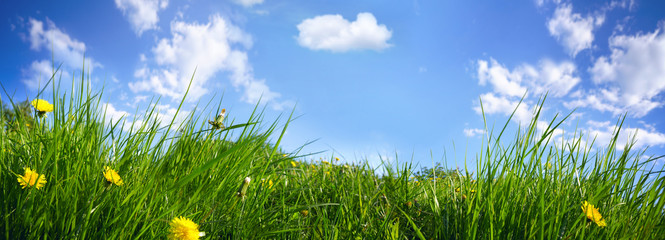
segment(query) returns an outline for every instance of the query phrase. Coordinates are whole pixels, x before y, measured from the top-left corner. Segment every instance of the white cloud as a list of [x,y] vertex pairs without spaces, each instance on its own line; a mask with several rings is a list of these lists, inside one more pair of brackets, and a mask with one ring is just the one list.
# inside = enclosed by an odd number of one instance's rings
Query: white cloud
[[[482,110],[479,101],[474,104],[474,111],[479,114],[483,113],[487,115],[498,114],[509,116],[515,112],[511,120],[522,126],[526,126],[532,123],[534,111],[541,106],[530,107],[528,101],[529,98],[523,94],[528,89],[530,93],[541,94],[547,93],[556,97],[564,97],[580,82],[580,78],[576,76],[576,66],[571,61],[564,61],[556,63],[548,59],[542,59],[536,67],[529,64],[523,64],[513,69],[512,71],[501,65],[495,59],[490,58],[490,62],[482,60],[478,60],[478,76],[480,85],[485,85],[488,81],[493,87],[493,92],[483,94],[480,96],[482,103]],[[541,120],[537,120],[535,124],[536,131],[541,134],[547,129],[549,122]],[[562,129],[557,129],[552,133],[551,137],[556,137],[564,134]],[[472,136],[474,132],[465,130],[466,136]],[[525,100],[520,103],[521,96],[525,96]],[[579,91],[572,93],[579,94]]]
[[173,121],[172,127],[179,127],[186,119],[190,113],[190,111],[185,111],[181,109],[178,113],[178,109],[167,104],[156,104],[155,107],[158,114],[157,119],[160,124],[160,126],[165,127]]
[[561,0],[536,0],[534,1],[536,5],[536,6],[541,7],[547,2],[550,1],[556,4],[560,4]]
[[[182,108],[178,113],[176,107],[173,107],[167,104],[150,104],[147,108],[149,112],[154,106],[155,110],[154,114],[149,120],[145,114],[133,115],[124,110],[120,110],[111,103],[104,103],[101,107],[101,114],[105,114],[105,122],[114,124],[120,120],[119,126],[123,126],[123,131],[128,131],[132,130],[135,131],[141,127],[144,123],[151,124],[153,120],[156,120],[159,127],[165,127],[173,121],[172,129],[175,129],[185,122],[191,112],[182,110]],[[137,96],[134,103],[144,100],[145,96]],[[143,100],[136,100],[137,97]],[[137,107],[135,105],[128,107]]]
[[152,29],[158,29],[157,24],[159,20],[158,13],[159,10],[164,9],[168,6],[168,0],[115,0],[116,7],[122,11],[123,15],[127,16],[136,34],[140,36],[145,31]]
[[[533,110],[525,101],[520,103],[519,100],[511,100],[505,96],[496,96],[492,93],[481,94],[482,110],[480,104],[478,104],[474,107],[474,111],[479,114],[484,113],[488,115],[495,114],[501,114],[507,117],[514,113],[514,114],[511,120],[521,126],[525,127],[532,123],[536,109],[541,106],[534,106]],[[549,126],[549,122],[542,120],[536,120],[535,128],[538,134],[542,134]],[[484,133],[484,129],[464,129],[465,135],[470,137]],[[553,138],[563,135],[564,130],[560,128],[554,130],[550,136]]]
[[33,61],[28,69],[22,69],[22,72],[25,77],[28,77],[21,80],[29,89],[37,89],[44,86],[45,84],[51,76],[54,70],[51,61],[47,60],[43,60],[41,61]]
[[576,98],[570,101],[563,102],[564,106],[570,109],[577,108],[592,108],[602,112],[609,112],[616,116],[624,112],[623,108],[611,103],[607,100],[614,98],[616,91],[602,90],[595,90],[586,92],[584,91],[579,91],[570,95]]
[[575,76],[576,71],[576,67],[573,62],[566,61],[555,63],[547,59],[542,59],[537,67],[527,64],[523,64],[511,71],[491,58],[489,63],[483,60],[478,60],[478,68],[477,72],[480,86],[484,86],[487,82],[491,83],[494,92],[505,96],[522,97],[527,90],[527,86],[530,93],[541,94],[548,93],[560,98],[567,94],[581,81],[579,77]]
[[[56,69],[62,63],[60,71],[56,77],[56,80],[60,79],[60,73],[66,79],[70,77],[69,73],[73,69],[80,69],[83,65],[84,54],[86,47],[84,43],[72,38],[67,34],[60,30],[53,22],[48,19],[44,22],[30,18],[28,21],[29,30],[29,36],[26,40],[30,42],[30,49],[38,52],[43,50],[49,52],[49,56],[53,53]],[[23,69],[23,77],[21,81],[30,89],[36,89],[39,84],[43,85],[51,76],[53,72],[53,63],[49,58],[48,60],[34,61],[28,69]],[[93,58],[86,56],[86,72],[92,73],[96,67],[101,67],[101,64],[97,63]]]
[[465,135],[465,136],[469,137],[473,137],[477,135],[481,135],[485,133],[485,131],[484,129],[474,128],[468,129],[470,128],[465,128],[463,131]]
[[252,7],[254,5],[263,3],[264,0],[233,0],[234,3],[241,5],[245,7]]
[[299,31],[297,40],[301,46],[314,50],[329,50],[335,52],[345,52],[351,50],[373,49],[377,51],[387,48],[392,45],[386,42],[391,38],[392,32],[383,24],[379,25],[372,13],[358,13],[356,21],[350,22],[339,15],[323,15],[303,20],[297,27]]
[[629,111],[632,116],[642,117],[652,110],[664,104],[656,99],[665,89],[665,44],[665,34],[660,33],[660,28],[651,33],[633,35],[635,36],[621,35],[611,37],[609,41],[610,48],[612,52],[610,56],[600,56],[589,70],[595,84],[599,85],[606,84],[615,90],[617,96],[613,99],[608,99],[608,104],[621,106],[622,110]]
[[[634,134],[636,143],[634,147],[638,149],[648,146],[665,146],[665,134],[655,131],[655,129],[650,129],[648,125],[644,128],[624,126],[620,131],[617,140],[616,148],[619,150],[623,150],[626,144],[631,141]],[[598,147],[607,147],[615,134],[616,126],[608,121],[598,122],[591,120],[587,122],[587,128],[583,130],[586,135],[592,139],[595,137],[596,141],[595,145]]]
[[576,68],[575,64],[569,61],[564,61],[558,64],[548,60],[544,60],[539,63],[540,71],[536,74],[531,76],[535,78],[535,80],[530,82],[532,83],[531,87],[535,93],[544,93],[548,92],[557,97],[565,96],[575,86],[582,80],[579,77],[575,76]]
[[492,93],[481,94],[480,98],[482,102],[482,109],[479,103],[474,107],[474,111],[479,114],[485,113],[486,114],[502,114],[506,116],[510,116],[515,110],[515,114],[512,119],[522,125],[527,124],[531,121],[533,115],[528,106],[525,102],[520,103],[519,100],[512,101],[504,96],[496,96]]
[[104,103],[106,104],[102,104],[102,113],[106,113],[106,119],[105,117],[106,122],[112,122],[114,125],[117,121],[124,120],[122,121],[127,120],[126,118],[132,115],[128,113],[128,112],[117,109],[110,103]]
[[518,97],[524,95],[526,88],[521,86],[522,74],[514,72],[510,72],[508,69],[501,65],[495,59],[490,59],[491,66],[487,61],[482,60],[478,60],[478,68],[477,72],[480,86],[484,86],[488,82],[490,82],[494,88],[494,92],[504,95]]
[[[260,97],[265,102],[272,102],[278,105],[275,101],[281,95],[270,90],[264,79],[255,79],[252,67],[248,60],[247,53],[241,50],[238,45],[248,48],[252,47],[252,37],[218,15],[212,15],[207,24],[189,23],[174,20],[171,24],[172,37],[159,40],[157,45],[152,50],[155,61],[159,67],[153,69],[146,66],[136,70],[134,76],[142,80],[129,83],[130,89],[135,92],[149,91],[178,100],[183,96],[191,80],[191,88],[188,95],[189,100],[196,100],[208,92],[211,79],[215,77],[217,73],[225,71],[229,72],[232,85],[237,89],[243,89],[242,100],[253,104],[257,102]],[[196,72],[192,80],[195,68]]]
[[591,47],[594,39],[593,30],[604,22],[604,15],[600,15],[595,17],[591,16],[583,17],[577,13],[572,13],[572,4],[560,4],[556,9],[552,18],[548,22],[547,26],[550,33],[553,36],[567,49],[570,55],[574,57],[578,53],[583,50]]

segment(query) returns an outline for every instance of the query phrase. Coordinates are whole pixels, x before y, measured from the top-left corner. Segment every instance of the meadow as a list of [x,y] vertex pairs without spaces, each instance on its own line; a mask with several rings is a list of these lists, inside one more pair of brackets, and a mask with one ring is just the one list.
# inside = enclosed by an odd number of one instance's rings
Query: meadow
[[[500,128],[489,130],[482,148],[467,156],[465,162],[475,162],[475,169],[455,169],[442,166],[420,170],[407,160],[374,168],[365,161],[353,164],[340,161],[333,155],[319,159],[298,150],[288,152],[280,148],[280,142],[293,117],[265,120],[259,105],[251,116],[216,116],[225,107],[221,104],[203,107],[205,115],[193,111],[182,124],[176,126],[173,121],[160,124],[154,107],[145,109],[142,121],[109,121],[100,104],[103,92],[91,93],[83,86],[77,92],[63,93],[53,84],[46,84],[54,97],[44,100],[39,94],[22,105],[13,101],[3,108],[0,135],[1,239],[393,239],[662,239],[665,235],[664,216],[665,180],[662,169],[653,169],[654,162],[661,161],[660,156],[644,156],[644,149],[634,149],[631,141],[620,151],[615,148],[622,121],[618,120],[614,140],[607,146],[593,146],[593,138],[576,133],[574,138],[563,141],[554,137],[554,132],[567,117],[554,118],[545,129],[537,129],[538,108],[530,125],[513,133],[505,132],[508,121]],[[86,86],[82,77],[77,85]]]

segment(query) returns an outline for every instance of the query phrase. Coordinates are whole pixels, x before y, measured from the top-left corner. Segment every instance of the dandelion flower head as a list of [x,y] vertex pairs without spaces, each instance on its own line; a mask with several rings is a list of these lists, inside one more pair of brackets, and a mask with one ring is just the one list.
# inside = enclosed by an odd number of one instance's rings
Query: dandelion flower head
[[189,219],[184,217],[177,217],[169,222],[170,228],[168,237],[169,239],[184,240],[196,240],[200,237],[206,234],[202,232],[199,232],[198,228],[198,224],[195,223]]
[[274,183],[271,179],[265,180],[267,179],[262,179],[261,181],[263,185],[269,187],[267,188],[272,189],[274,184]]
[[34,99],[31,103],[31,104],[35,109],[37,111],[40,113],[52,112],[54,108],[54,106],[47,101],[46,100],[38,99]]
[[607,226],[606,222],[605,221],[600,213],[597,208],[594,207],[594,205],[590,204],[586,201],[584,201],[583,205],[581,208],[584,212],[587,218],[592,221],[596,223],[598,226],[603,227]]
[[114,170],[107,166],[105,166],[104,175],[105,179],[110,183],[114,184],[118,186],[122,186],[124,183],[118,173]]
[[43,174],[41,175],[34,171],[29,168],[27,168],[26,166],[24,175],[17,178],[18,181],[24,190],[27,187],[33,187],[33,186],[38,189],[42,188],[46,182],[47,182],[45,177]]

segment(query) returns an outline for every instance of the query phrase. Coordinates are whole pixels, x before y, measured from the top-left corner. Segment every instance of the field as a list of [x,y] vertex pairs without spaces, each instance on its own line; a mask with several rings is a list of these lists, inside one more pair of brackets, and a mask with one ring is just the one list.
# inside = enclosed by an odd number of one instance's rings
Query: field
[[[201,239],[604,239],[657,239],[665,236],[664,215],[665,202],[663,169],[653,169],[654,162],[662,160],[657,156],[643,156],[644,149],[633,149],[630,144],[617,152],[616,139],[607,146],[592,146],[593,139],[581,136],[563,142],[551,136],[565,117],[553,120],[547,129],[537,129],[535,120],[527,127],[513,133],[505,132],[505,128],[491,130],[483,147],[467,157],[466,162],[475,162],[476,169],[452,169],[440,166],[418,171],[411,163],[387,164],[376,170],[366,163],[356,164],[344,163],[332,155],[324,159],[313,159],[307,152],[286,152],[280,148],[280,141],[292,118],[265,120],[259,109],[245,120],[214,119],[224,105],[211,107],[212,119],[204,119],[200,113],[192,113],[183,125],[158,124],[154,109],[146,109],[142,123],[129,126],[120,121],[109,124],[100,105],[101,93],[88,93],[83,88],[78,92],[63,95],[52,83],[52,98],[3,108],[0,136],[1,238],[6,239]],[[622,122],[617,122],[617,136]]]

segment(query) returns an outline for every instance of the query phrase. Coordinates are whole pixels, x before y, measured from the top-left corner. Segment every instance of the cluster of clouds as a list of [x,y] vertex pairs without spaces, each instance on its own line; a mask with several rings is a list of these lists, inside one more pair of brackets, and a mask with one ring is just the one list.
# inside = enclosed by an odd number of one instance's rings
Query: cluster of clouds
[[244,91],[243,100],[249,103],[256,103],[261,98],[268,102],[272,101],[280,97],[280,93],[272,92],[263,79],[255,79],[252,67],[249,62],[246,50],[252,47],[252,37],[219,15],[211,15],[207,23],[175,21],[171,22],[171,37],[160,39],[157,44],[152,50],[156,67],[151,68],[147,64],[137,70],[134,75],[138,80],[129,84],[130,89],[135,93],[147,91],[170,97],[174,100],[180,100],[189,86],[189,99],[195,100],[208,93],[210,83],[219,72],[229,72],[232,85]]
[[[572,59],[556,62],[545,58],[534,65],[525,62],[511,70],[493,58],[487,60],[481,59],[476,61],[477,77],[481,86],[491,85],[492,91],[481,95],[473,108],[477,113],[510,115],[514,113],[513,120],[522,125],[530,123],[534,110],[533,97],[539,97],[546,93],[562,102],[568,110],[584,108],[610,113],[616,117],[624,113],[633,118],[642,118],[655,109],[664,107],[660,96],[665,90],[665,65],[665,35],[661,27],[652,32],[629,35],[614,33],[609,39],[610,54],[591,58],[591,66],[587,69],[578,69]],[[605,22],[605,11],[618,7],[632,7],[632,3],[622,2],[612,2],[602,11],[584,16],[579,13],[574,13],[572,4],[553,1],[556,7],[552,16],[547,22],[546,26],[551,36],[559,42],[571,58],[576,58],[580,52],[594,49],[594,31]],[[637,146],[656,145],[665,145],[665,135],[657,131],[653,126],[642,124],[642,127],[624,127],[619,138],[621,148],[633,133],[637,136]],[[601,145],[610,141],[615,126],[605,122],[600,123],[589,120],[582,130],[586,135],[596,136]],[[482,134],[482,129],[467,128],[463,131],[468,137]],[[586,71],[591,79],[581,79],[581,71]],[[540,130],[547,126],[545,122],[540,121],[536,124]],[[536,1],[537,6],[543,6],[547,1]],[[582,85],[583,81],[590,84]],[[555,132],[555,136],[562,134]]]
[[[264,79],[257,79],[254,75],[247,53],[251,49],[253,42],[251,35],[218,14],[212,14],[205,23],[184,21],[175,19],[170,23],[170,36],[159,39],[156,44],[151,50],[151,57],[141,54],[142,66],[137,69],[134,74],[135,80],[127,85],[134,94],[151,93],[166,96],[174,101],[180,100],[187,93],[188,101],[195,101],[207,94],[211,88],[215,86],[216,80],[223,73],[228,74],[232,86],[238,91],[242,91],[242,101],[253,104],[260,100],[270,103],[274,109],[279,110],[293,105],[293,101],[285,100],[278,100],[282,94],[271,90]],[[157,1],[117,0],[116,5],[126,16],[138,35],[149,29],[158,29],[158,12],[168,6],[168,1]],[[235,0],[234,3],[247,7],[262,3],[262,0]],[[145,17],[136,17],[137,14]]]
[[[226,73],[231,84],[236,90],[242,92],[241,101],[254,104],[260,100],[269,103],[273,109],[280,110],[295,105],[291,100],[280,100],[281,94],[271,90],[265,79],[256,78],[247,53],[252,48],[253,40],[251,35],[219,14],[209,15],[208,22],[189,22],[182,20],[182,15],[170,22],[170,35],[157,39],[149,54],[140,54],[141,64],[134,72],[134,79],[126,85],[135,96],[132,104],[126,93],[121,94],[121,101],[129,101],[125,105],[134,105],[145,100],[147,94],[158,94],[174,101],[181,100],[187,91],[187,100],[194,101],[209,93],[211,88],[222,84],[217,79]],[[358,13],[356,21],[345,20],[341,15],[322,15],[304,20],[296,26],[299,31],[297,42],[303,47],[314,50],[328,50],[332,52],[343,52],[357,50],[372,50],[379,51],[391,47],[388,41],[393,33],[383,24],[378,24],[372,13]],[[30,48],[35,51],[44,51],[53,47],[54,55],[63,60],[63,67],[60,72],[65,79],[70,78],[69,72],[75,69],[80,69],[86,47],[85,43],[72,38],[48,19],[44,22],[30,18],[27,22],[28,34],[22,34],[23,38],[30,43]],[[115,0],[115,4],[139,38],[147,32],[160,29],[160,13],[169,6],[169,0]],[[23,83],[33,90],[44,84],[53,71],[53,67],[50,58],[32,62],[29,68],[23,70]],[[111,120],[127,119],[131,114],[118,108],[111,103],[106,103],[102,107]],[[172,117],[174,108],[167,103],[159,105],[160,119]],[[263,0],[233,0],[234,3],[247,8],[263,3]],[[91,71],[102,66],[91,57],[86,55],[86,69]],[[111,80],[116,83],[120,82],[113,76]]]
[[[260,100],[270,103],[274,109],[279,110],[293,105],[293,101],[279,100],[281,94],[270,89],[265,79],[256,79],[246,51],[251,49],[253,42],[251,35],[218,14],[210,15],[207,23],[189,22],[174,19],[170,25],[170,37],[160,39],[152,49],[152,59],[157,66],[150,66],[143,54],[144,65],[135,71],[134,78],[139,79],[128,84],[133,93],[150,92],[170,97],[173,100],[181,100],[189,86],[188,99],[193,101],[209,93],[210,86],[220,73],[228,73],[233,87],[244,92],[241,100],[254,105]],[[372,13],[359,13],[355,22],[350,22],[338,15],[324,15],[304,20],[297,26],[299,30],[298,43],[304,47],[317,50],[329,50],[335,52],[366,49],[381,50],[391,46],[386,41],[391,38],[391,33],[385,25],[379,25]],[[139,4],[140,1],[128,2],[116,0],[117,7],[125,13],[139,36],[145,30],[157,28],[157,12],[167,6],[167,1],[150,1]],[[262,4],[263,0],[237,0],[233,2],[246,7]],[[132,16],[140,12],[149,12],[152,17],[138,18]],[[192,77],[195,69],[197,73]]]
[[[57,56],[57,60],[55,63],[49,58],[33,61],[29,67],[22,70],[22,81],[29,89],[34,90],[44,86],[56,70],[59,70],[53,80],[66,79],[72,79],[70,74],[73,70],[82,69],[86,46],[84,43],[72,38],[61,30],[48,18],[44,21],[29,18],[26,22],[21,19],[20,24],[24,25],[28,30],[27,35],[22,33],[21,34],[22,39],[30,43],[30,49],[36,52],[52,52],[53,56]],[[96,68],[102,67],[102,65],[89,56],[85,56],[86,71],[90,73]]]
[[[627,112],[631,118],[640,118],[663,106],[662,96],[665,89],[665,34],[662,26],[649,32],[630,35],[615,32],[609,39],[609,54],[591,57],[591,66],[587,69],[579,69],[574,60],[592,54],[597,40],[595,33],[606,21],[606,12],[614,8],[632,8],[632,1],[614,1],[600,11],[584,14],[576,12],[572,3],[542,0],[535,3],[540,7],[551,2],[555,8],[544,26],[571,58],[559,61],[543,58],[535,63],[523,63],[511,68],[492,57],[475,60],[478,85],[491,87],[491,91],[481,94],[473,108],[476,113],[511,115],[516,123],[523,125],[530,123],[535,108],[534,99],[546,93],[562,102],[567,109],[585,108],[617,116]],[[270,103],[273,108],[279,110],[293,105],[293,101],[281,100],[281,94],[270,89],[266,79],[256,78],[248,54],[254,41],[251,35],[219,14],[208,16],[207,22],[189,22],[176,18],[170,22],[168,36],[157,39],[148,56],[141,54],[141,65],[134,73],[134,79],[127,86],[135,95],[134,102],[144,101],[146,93],[163,95],[174,101],[181,100],[189,86],[188,99],[194,101],[207,94],[220,76],[228,76],[231,86],[242,93],[241,101],[254,104],[260,100]],[[380,23],[372,13],[360,12],[352,20],[338,14],[320,15],[305,19],[295,26],[298,30],[297,43],[307,49],[337,53],[368,50],[382,51],[393,46],[390,42],[393,32],[384,24]],[[86,48],[85,43],[71,37],[60,29],[49,19],[42,21],[30,18],[22,22],[28,30],[22,37],[33,51],[52,51],[62,62],[61,76],[66,79],[71,77],[69,73],[81,68]],[[159,13],[169,6],[169,0],[115,0],[116,7],[126,17],[138,38],[149,30],[159,30]],[[35,60],[23,72],[22,82],[30,89],[36,89],[45,83],[53,72],[53,65],[50,59]],[[625,127],[620,140],[637,133],[638,145],[665,145],[665,136],[647,123],[639,127]],[[613,124],[589,120],[583,130],[603,141],[609,141],[613,129]],[[115,120],[132,115],[107,102],[103,107],[108,115]],[[157,105],[161,119],[173,118],[176,110],[168,104]],[[104,66],[92,57],[85,56],[87,72]],[[237,4],[247,8],[262,4],[264,0],[232,0]],[[463,133],[468,136],[477,136],[487,133],[484,129],[466,128]],[[535,124],[542,130],[547,126],[546,122],[540,121]],[[584,70],[590,79],[582,79]],[[557,137],[564,132],[556,132]]]

